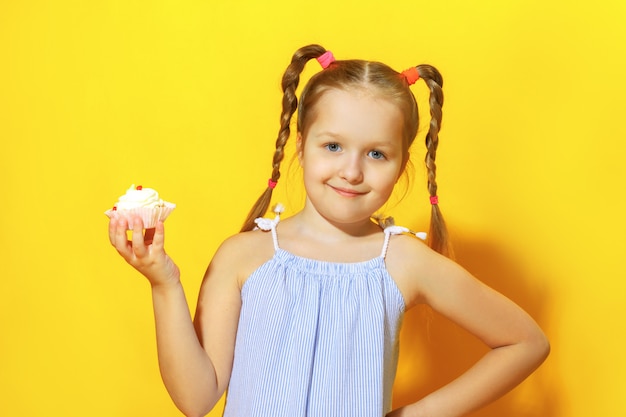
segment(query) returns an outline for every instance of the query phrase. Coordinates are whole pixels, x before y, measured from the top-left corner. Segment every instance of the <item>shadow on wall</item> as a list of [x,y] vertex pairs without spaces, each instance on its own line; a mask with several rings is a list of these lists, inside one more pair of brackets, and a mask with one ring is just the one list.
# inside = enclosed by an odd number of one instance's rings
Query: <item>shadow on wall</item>
[[[475,363],[487,350],[486,346],[475,337],[442,316],[425,307],[419,306],[406,313],[400,339],[400,359],[394,392],[394,408],[413,402],[451,381]],[[548,304],[547,296],[526,285],[523,275],[513,262],[503,253],[488,243],[466,242],[455,241],[456,261],[486,284],[510,298],[528,312],[546,332],[547,317],[545,308]],[[535,375],[532,379],[495,402],[470,415],[476,417],[500,417],[504,416],[519,417],[555,417],[561,415],[558,387]]]

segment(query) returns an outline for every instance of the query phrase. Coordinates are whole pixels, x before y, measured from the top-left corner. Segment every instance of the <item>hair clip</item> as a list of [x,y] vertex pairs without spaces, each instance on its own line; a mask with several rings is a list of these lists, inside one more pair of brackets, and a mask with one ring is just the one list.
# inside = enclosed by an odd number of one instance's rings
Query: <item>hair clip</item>
[[335,59],[331,51],[326,51],[325,53],[320,56],[316,58],[319,63],[323,69],[326,69],[331,63],[335,62]]
[[412,67],[408,69],[401,72],[403,73],[400,73],[404,76],[407,81],[409,85],[412,85],[420,78],[419,73],[416,67]]

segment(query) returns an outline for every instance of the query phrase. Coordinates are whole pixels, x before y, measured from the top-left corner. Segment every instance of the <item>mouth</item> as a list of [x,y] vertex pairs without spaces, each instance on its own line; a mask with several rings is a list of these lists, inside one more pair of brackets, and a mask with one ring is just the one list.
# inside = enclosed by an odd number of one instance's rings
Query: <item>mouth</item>
[[332,189],[338,194],[345,197],[356,197],[361,196],[366,194],[366,192],[362,192],[354,190],[355,189],[350,189],[339,187],[335,187],[329,184],[327,185]]

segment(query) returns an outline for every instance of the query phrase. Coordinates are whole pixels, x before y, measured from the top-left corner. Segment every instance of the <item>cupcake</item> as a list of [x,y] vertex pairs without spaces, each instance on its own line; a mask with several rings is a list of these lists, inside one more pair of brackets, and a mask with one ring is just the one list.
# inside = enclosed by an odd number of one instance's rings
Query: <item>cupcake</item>
[[130,220],[137,215],[142,218],[145,229],[154,228],[159,221],[164,221],[176,206],[175,204],[161,200],[157,191],[153,189],[135,185],[133,184],[111,209],[108,210],[104,213],[110,218],[121,216],[127,219],[130,225]]

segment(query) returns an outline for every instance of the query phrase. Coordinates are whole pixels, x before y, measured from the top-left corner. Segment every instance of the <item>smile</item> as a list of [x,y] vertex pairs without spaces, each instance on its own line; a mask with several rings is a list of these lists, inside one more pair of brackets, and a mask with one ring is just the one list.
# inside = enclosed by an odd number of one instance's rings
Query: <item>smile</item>
[[367,192],[360,192],[355,190],[337,187],[328,184],[328,186],[341,196],[348,197],[356,197],[367,194],[365,193]]

